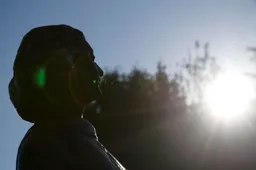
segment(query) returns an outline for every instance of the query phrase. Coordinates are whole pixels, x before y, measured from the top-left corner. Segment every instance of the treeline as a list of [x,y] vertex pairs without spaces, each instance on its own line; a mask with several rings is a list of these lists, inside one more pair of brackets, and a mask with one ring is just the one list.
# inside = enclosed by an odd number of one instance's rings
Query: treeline
[[[89,107],[86,117],[95,125],[100,139],[109,150],[120,159],[127,169],[190,169],[192,168],[191,159],[192,153],[200,149],[199,142],[205,140],[205,136],[201,135],[196,129],[204,127],[198,126],[201,122],[197,120],[198,105],[200,105],[201,87],[205,82],[214,77],[219,68],[214,57],[210,56],[208,49],[209,45],[206,43],[201,48],[199,42],[195,42],[195,47],[196,55],[188,54],[188,56],[177,68],[177,73],[168,76],[166,65],[161,62],[156,63],[156,70],[155,74],[151,74],[145,70],[135,67],[128,73],[121,73],[117,70],[107,71],[102,80],[102,95],[100,99]],[[202,53],[198,53],[201,49]]]
[[166,66],[159,62],[157,65],[157,71],[154,76],[150,74],[146,71],[134,67],[130,73],[126,74],[121,74],[116,70],[111,72],[107,72],[104,77],[102,81],[102,89],[103,93],[102,98],[99,99],[99,102],[101,109],[102,114],[126,114],[147,113],[152,111],[156,111],[170,108],[178,110],[184,107],[186,100],[184,95],[181,91],[182,88],[178,81],[178,76],[170,77],[166,72]]
[[[171,123],[171,119],[175,119],[178,115],[182,115],[187,113],[186,97],[178,75],[170,76],[167,74],[165,65],[160,62],[157,65],[157,71],[153,75],[144,70],[134,67],[130,73],[124,74],[121,73],[117,70],[106,72],[102,80],[102,97],[93,105],[89,119],[95,126],[97,130],[100,139],[109,150],[115,154],[128,169],[143,169],[155,166],[160,163],[159,154],[153,153],[165,149],[158,146],[162,146],[160,140],[164,141],[165,139],[162,133],[161,126],[168,120],[167,122]],[[166,159],[165,164],[169,166],[169,161]],[[136,163],[133,161],[137,161],[141,160]]]

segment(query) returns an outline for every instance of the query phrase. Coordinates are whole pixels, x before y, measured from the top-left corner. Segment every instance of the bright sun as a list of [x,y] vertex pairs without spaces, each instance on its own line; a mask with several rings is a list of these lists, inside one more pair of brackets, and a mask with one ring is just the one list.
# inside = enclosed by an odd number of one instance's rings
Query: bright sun
[[241,74],[234,72],[227,72],[220,74],[213,82],[206,87],[205,96],[205,101],[209,107],[213,115],[221,120],[228,120],[228,121],[239,118],[245,113],[249,106],[250,101],[253,99],[254,95],[254,90],[252,82],[248,78]]

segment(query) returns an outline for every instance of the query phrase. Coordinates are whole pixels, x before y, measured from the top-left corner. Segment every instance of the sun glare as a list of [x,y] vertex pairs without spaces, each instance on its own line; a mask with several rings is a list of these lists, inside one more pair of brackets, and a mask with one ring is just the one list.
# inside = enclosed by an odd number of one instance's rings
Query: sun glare
[[227,72],[220,74],[213,82],[206,87],[205,96],[205,101],[210,109],[210,111],[213,115],[221,120],[226,120],[230,121],[231,120],[238,119],[242,116],[243,116],[247,109],[248,109],[250,101],[253,99],[254,95],[254,90],[252,82],[248,78],[241,74],[234,72]]

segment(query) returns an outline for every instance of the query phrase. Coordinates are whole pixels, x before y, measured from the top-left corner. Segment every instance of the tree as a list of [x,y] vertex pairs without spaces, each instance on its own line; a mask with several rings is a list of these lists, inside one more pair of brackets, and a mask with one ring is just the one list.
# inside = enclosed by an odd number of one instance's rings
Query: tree
[[203,54],[199,54],[200,46],[198,41],[196,41],[195,44],[196,56],[193,58],[189,52],[188,57],[181,66],[182,66],[183,75],[185,83],[183,85],[186,92],[190,101],[190,103],[199,104],[203,101],[203,92],[206,85],[215,78],[217,74],[221,71],[221,67],[217,64],[215,57],[211,56],[209,53],[209,44],[205,43],[203,47]]

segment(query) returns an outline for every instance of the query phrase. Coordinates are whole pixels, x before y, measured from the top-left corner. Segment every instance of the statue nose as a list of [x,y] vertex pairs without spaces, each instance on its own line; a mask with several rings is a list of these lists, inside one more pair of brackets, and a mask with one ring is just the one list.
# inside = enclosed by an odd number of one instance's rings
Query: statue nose
[[100,77],[102,77],[104,74],[104,72],[101,68],[96,62],[95,64],[96,66]]

